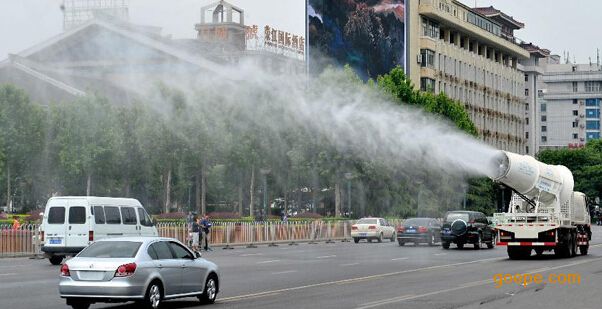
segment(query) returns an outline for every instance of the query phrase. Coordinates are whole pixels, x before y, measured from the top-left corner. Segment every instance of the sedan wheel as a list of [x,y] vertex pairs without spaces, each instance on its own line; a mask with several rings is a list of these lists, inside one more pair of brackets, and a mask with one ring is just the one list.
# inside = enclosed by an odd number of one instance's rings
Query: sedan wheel
[[377,239],[378,242],[381,243],[382,243],[383,239],[383,235],[384,234],[380,233],[378,238]]
[[154,282],[149,286],[149,287],[146,294],[145,300],[145,304],[147,308],[149,308],[156,309],[160,307],[162,298],[162,293],[161,288],[158,283]]
[[435,238],[434,234],[431,234],[429,238],[428,244],[429,246],[433,246],[435,243]]
[[214,275],[210,275],[206,282],[204,291],[203,295],[199,296],[199,300],[203,303],[207,304],[211,304],[215,302],[217,294],[218,288],[218,283],[217,279]]
[[392,242],[394,242],[396,239],[396,234],[397,233],[393,232],[391,237],[390,240]]

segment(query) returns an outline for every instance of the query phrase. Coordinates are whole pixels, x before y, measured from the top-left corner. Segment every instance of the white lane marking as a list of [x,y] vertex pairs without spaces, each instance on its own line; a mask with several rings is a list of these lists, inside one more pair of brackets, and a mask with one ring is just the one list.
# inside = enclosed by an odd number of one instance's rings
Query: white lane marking
[[17,273],[7,273],[3,274],[0,274],[0,276],[4,276],[17,275]]
[[296,270],[289,270],[285,271],[275,272],[270,273],[273,275],[283,274],[294,273],[298,271]]
[[281,260],[269,260],[265,261],[255,262],[258,264],[262,264],[269,263],[278,262]]
[[361,305],[361,306],[368,308],[371,306],[378,306],[395,302],[404,300],[410,297],[415,296],[413,295],[403,295],[405,296],[401,296],[383,300],[366,303]]
[[[376,307],[387,304],[403,301],[426,297],[438,294],[446,293],[477,286],[489,283],[493,283],[495,281],[492,279],[486,279],[479,281],[471,282],[458,286],[458,287],[441,290],[418,295],[408,296],[401,299],[396,299],[394,298],[383,300],[379,302],[367,303],[359,305],[356,309],[366,309]],[[588,260],[551,267],[547,267],[534,270],[533,271],[525,272],[527,274],[531,274],[573,266],[592,262],[602,260],[602,258],[596,258],[594,259]]]
[[242,254],[239,256],[244,257],[251,256],[255,256],[264,255],[261,253],[250,253],[246,254]]
[[401,257],[399,258],[395,258],[391,259],[391,261],[404,260],[408,259],[408,257]]
[[321,256],[315,257],[318,259],[322,259],[336,257],[336,255],[328,255],[326,256]]
[[463,265],[478,263],[482,261],[495,260],[506,260],[508,257],[499,257],[495,258],[482,259],[464,262],[448,264],[438,265],[414,269],[406,270],[363,277],[318,283],[294,287],[248,294],[224,298],[220,298],[220,302],[231,302],[253,297],[260,297],[271,294],[305,289],[324,286],[339,284],[356,281],[382,278],[401,274],[432,270],[442,268]]
[[346,264],[341,264],[339,265],[344,267],[347,266],[351,266],[358,265],[361,263],[350,263]]
[[439,253],[435,254],[432,255],[436,256],[440,256],[447,255],[447,253]]

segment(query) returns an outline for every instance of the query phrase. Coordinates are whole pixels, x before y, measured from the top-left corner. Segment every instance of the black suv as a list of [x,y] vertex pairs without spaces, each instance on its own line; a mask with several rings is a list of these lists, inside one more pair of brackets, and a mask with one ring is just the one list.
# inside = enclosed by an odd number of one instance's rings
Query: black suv
[[445,249],[449,249],[451,243],[455,243],[459,249],[463,248],[464,244],[473,244],[475,249],[480,249],[483,242],[490,249],[495,246],[495,233],[489,224],[490,223],[484,214],[480,212],[470,211],[451,211],[446,213],[441,229],[441,235],[442,247]]

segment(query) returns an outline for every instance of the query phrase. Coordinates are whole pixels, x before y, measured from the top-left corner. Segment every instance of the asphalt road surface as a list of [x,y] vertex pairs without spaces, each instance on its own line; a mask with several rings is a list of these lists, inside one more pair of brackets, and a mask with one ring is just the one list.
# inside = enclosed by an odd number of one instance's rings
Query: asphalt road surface
[[[520,261],[508,260],[505,247],[476,250],[471,248],[443,250],[440,246],[432,247],[425,245],[399,247],[396,242],[370,243],[337,242],[333,244],[301,244],[297,246],[281,245],[277,247],[241,248],[226,251],[219,248],[204,254],[204,257],[217,263],[221,269],[221,291],[215,305],[200,306],[194,297],[165,302],[163,308],[399,308],[566,308],[595,309],[602,308],[602,228],[596,226],[589,255],[557,260],[550,253]],[[59,267],[50,265],[48,261],[25,258],[0,258],[0,308],[52,309],[66,307],[65,301],[59,298],[57,288]],[[550,274],[579,274],[580,284],[534,283],[524,286],[512,283],[498,287],[493,279],[494,274],[539,273],[546,280]],[[123,304],[95,304],[91,308],[135,308],[131,303]]]

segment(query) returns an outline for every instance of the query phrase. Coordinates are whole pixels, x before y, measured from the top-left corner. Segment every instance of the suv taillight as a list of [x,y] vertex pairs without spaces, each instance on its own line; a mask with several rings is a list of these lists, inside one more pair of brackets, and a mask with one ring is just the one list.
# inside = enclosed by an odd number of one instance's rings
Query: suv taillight
[[89,240],[90,242],[94,241],[94,233],[93,231],[89,231]]
[[137,266],[136,263],[127,263],[129,264],[125,264],[118,267],[115,273],[114,277],[127,277],[133,275],[135,271]]
[[61,276],[70,277],[70,273],[68,265],[66,263],[61,266]]

